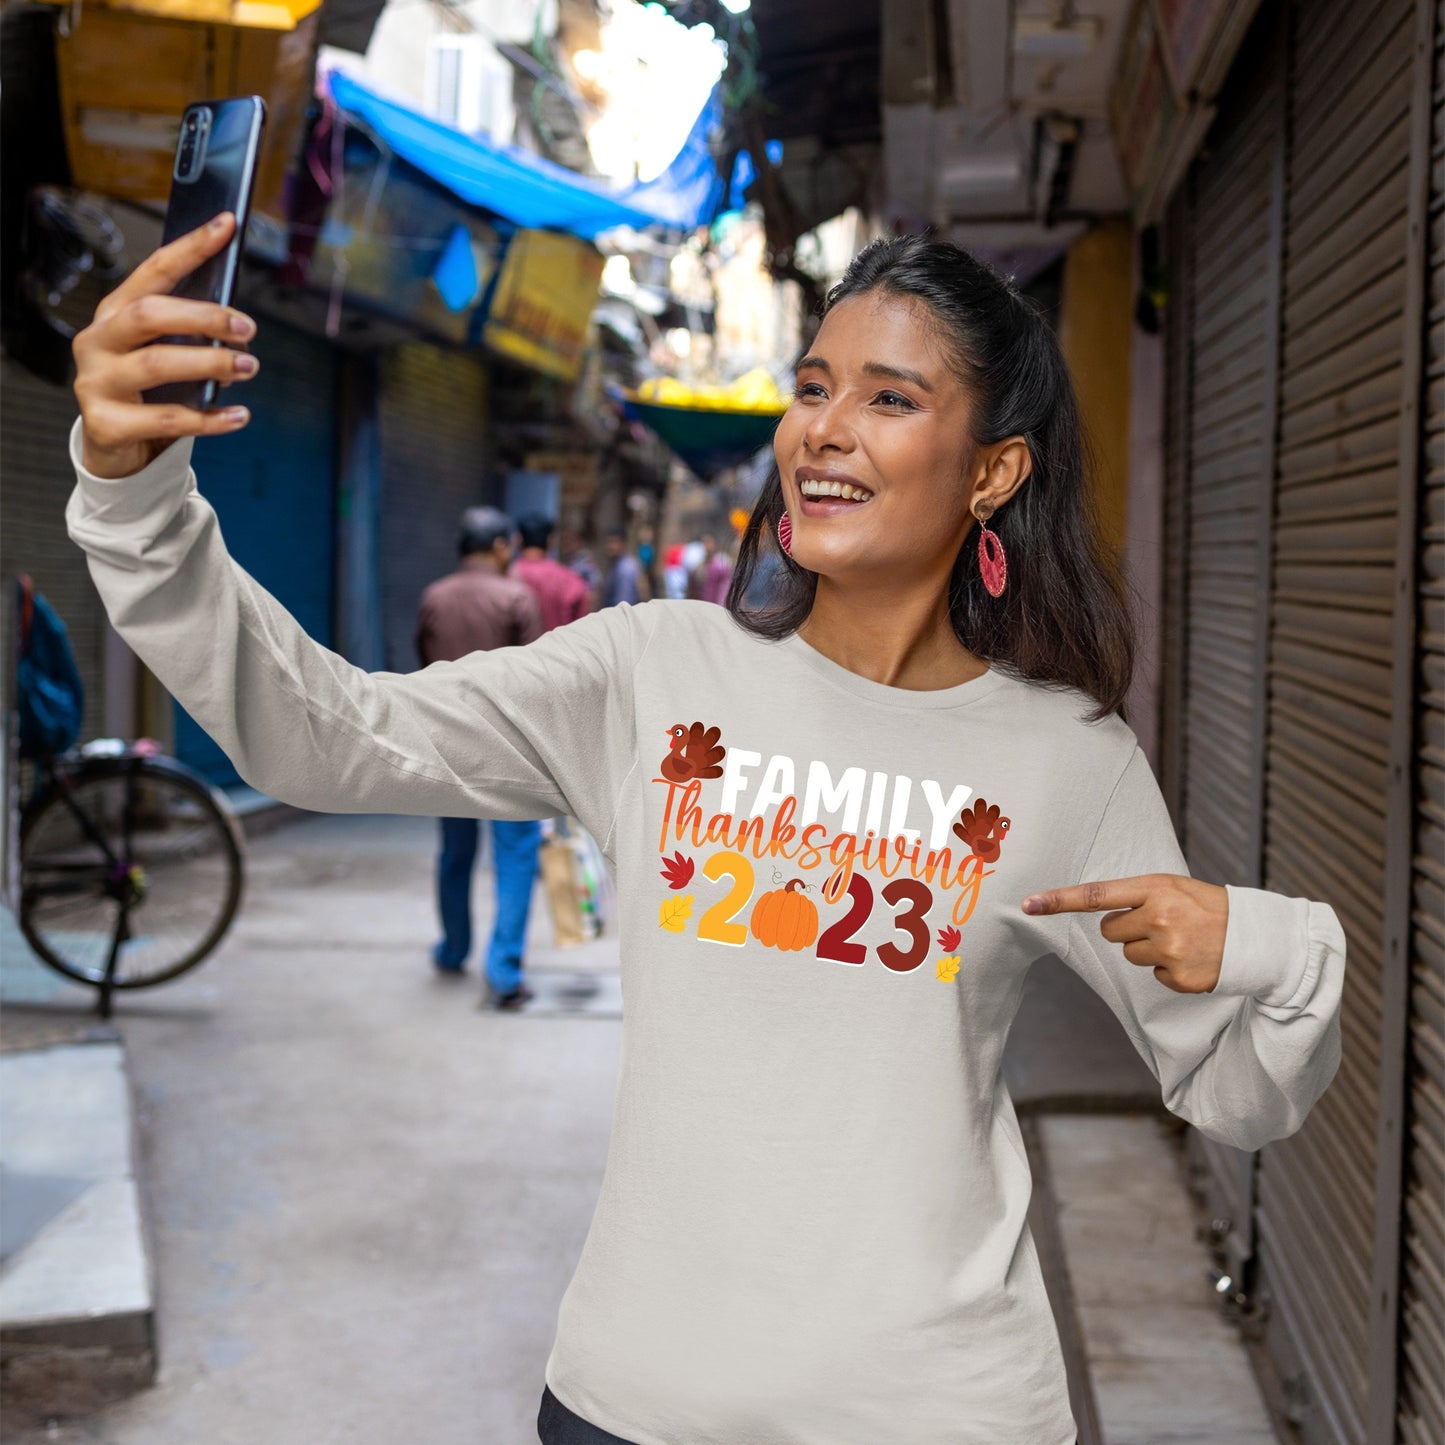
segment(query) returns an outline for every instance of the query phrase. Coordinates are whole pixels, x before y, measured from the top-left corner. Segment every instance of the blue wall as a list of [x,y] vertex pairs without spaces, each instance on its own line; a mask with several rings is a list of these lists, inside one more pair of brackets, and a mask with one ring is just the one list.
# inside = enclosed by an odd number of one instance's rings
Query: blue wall
[[[252,411],[252,422],[240,434],[197,441],[194,462],[200,490],[215,508],[230,553],[242,567],[285,606],[313,638],[332,646],[334,588],[336,355],[327,343],[258,317],[259,335],[251,347],[262,363],[255,379],[224,392],[225,401],[244,401]],[[220,785],[238,780],[235,769],[219,748],[180,705],[176,705],[176,755]]]

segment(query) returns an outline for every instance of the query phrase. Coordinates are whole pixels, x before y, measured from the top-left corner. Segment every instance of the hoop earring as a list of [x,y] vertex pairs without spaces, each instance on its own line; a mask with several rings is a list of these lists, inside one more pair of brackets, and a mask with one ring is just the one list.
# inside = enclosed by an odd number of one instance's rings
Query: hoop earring
[[792,532],[791,521],[786,508],[780,515],[777,526],[777,534],[780,547],[783,553],[791,558],[792,554],[791,548]]
[[991,506],[980,515],[976,514],[980,529],[978,547],[979,569],[986,589],[995,598],[1001,596],[1005,589],[1007,578],[1007,559],[1000,537],[985,525],[994,512]]

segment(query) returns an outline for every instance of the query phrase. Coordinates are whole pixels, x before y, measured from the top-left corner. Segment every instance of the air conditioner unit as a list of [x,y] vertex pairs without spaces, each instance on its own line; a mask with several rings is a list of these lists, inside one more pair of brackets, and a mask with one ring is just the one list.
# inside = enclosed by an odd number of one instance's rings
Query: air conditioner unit
[[427,47],[424,83],[427,112],[469,134],[484,134],[499,142],[511,141],[515,122],[511,68],[486,37],[475,34],[450,34],[431,37]]

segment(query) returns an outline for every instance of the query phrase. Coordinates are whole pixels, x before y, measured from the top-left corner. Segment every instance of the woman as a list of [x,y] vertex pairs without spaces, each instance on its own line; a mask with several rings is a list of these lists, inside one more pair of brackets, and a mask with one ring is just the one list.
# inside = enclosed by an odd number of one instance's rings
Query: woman
[[[1344,935],[1328,904],[1191,879],[1145,754],[1118,712],[1129,682],[1132,642],[1120,591],[1092,541],[1072,391],[1053,337],[1008,283],[958,249],[913,237],[875,243],[835,289],[775,440],[777,468],[755,509],[726,608],[667,600],[592,614],[529,645],[437,664],[413,676],[366,675],[318,646],[231,559],[188,470],[190,436],[239,429],[247,414],[142,406],[139,389],[167,379],[255,374],[245,353],[145,344],[183,331],[240,343],[255,330],[245,317],[164,295],[230,232],[225,221],[158,252],[104,303],[76,347],[82,421],[71,441],[79,476],[68,517],[117,628],[260,790],[311,809],[524,818],[567,811],[600,838],[619,881],[626,1016],[609,1159],[592,1226],[561,1309],[538,1428],[547,1445],[619,1440],[641,1445],[1067,1445],[1075,1438],[1058,1341],[1026,1216],[1031,1177],[999,1062],[1031,962],[1060,955],[1107,1001],[1160,1082],[1167,1106],[1213,1139],[1249,1150],[1296,1130],[1337,1069]],[[766,533],[788,554],[774,606],[761,615],[741,608]]]

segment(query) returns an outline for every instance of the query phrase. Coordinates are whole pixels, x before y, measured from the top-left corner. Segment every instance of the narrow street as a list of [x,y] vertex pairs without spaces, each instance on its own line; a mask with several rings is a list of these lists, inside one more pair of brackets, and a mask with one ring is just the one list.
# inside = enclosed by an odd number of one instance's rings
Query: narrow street
[[[735,1391],[741,1445],[805,1436],[808,1445],[1037,1445],[1071,1433],[1061,1386],[1037,1368],[1053,1311],[1080,1445],[1445,1445],[1445,0],[87,0],[0,4],[0,677],[0,771],[9,810],[0,855],[0,1445],[534,1445],[546,1359],[603,1181],[623,1036],[617,930],[561,950],[538,884],[518,1013],[485,1008],[482,974],[436,975],[435,819],[296,815],[241,781],[328,807],[326,738],[363,737],[342,803],[438,809],[551,778],[545,801],[639,844],[661,812],[695,856],[619,855],[640,927],[629,931],[628,1089],[617,1158],[669,1161],[605,1215],[637,1252],[603,1249],[572,1402],[653,1445],[680,1445],[724,1376],[675,1343],[642,1279],[688,1280],[719,1333],[783,1376],[797,1320],[768,1303],[800,1253],[855,1227],[809,1279],[814,1298],[858,1285],[829,1318],[883,1320],[911,1253],[926,1286],[946,1290],[969,1253],[1030,1286],[965,1318],[998,1363],[951,1348],[944,1304],[898,1350],[842,1332],[824,1428],[783,1391]],[[191,977],[119,1000],[114,1024],[63,973],[75,950],[129,969],[175,948],[224,870],[190,849],[195,800],[167,811],[112,761],[137,743],[233,796],[251,831],[249,892],[234,930]],[[966,1000],[879,1046],[877,1020],[773,955],[857,965],[859,987],[928,966]],[[668,972],[683,925],[690,941],[739,948],[753,995],[702,945],[696,972]],[[403,677],[452,658],[451,682],[357,690],[346,670]],[[1021,1144],[1046,1309],[1011,1222],[1025,1205]],[[492,928],[490,836],[475,881],[477,944]],[[877,1214],[831,1187],[840,1141]],[[73,786],[111,799],[105,826],[58,800]]]
[[[140,1160],[157,1275],[161,1367],[157,1387],[97,1416],[33,1434],[34,1439],[129,1445],[256,1445],[426,1441],[430,1445],[502,1445],[536,1439],[534,1423],[559,1300],[583,1240],[605,1159],[620,1025],[610,1020],[504,1016],[479,1009],[480,979],[435,980],[425,953],[432,939],[431,866],[434,822],[414,819],[314,817],[267,834],[250,849],[247,900],[232,936],[205,966],[170,987],[123,999],[118,1008],[136,1094]],[[574,970],[576,956],[538,947],[533,960]],[[540,945],[551,941],[539,891],[532,920]]]
[[[122,998],[116,1008],[135,1096],[140,1177],[155,1269],[160,1368],[156,1386],[98,1413],[14,1436],[18,1445],[412,1445],[530,1445],[559,1303],[581,1247],[604,1166],[620,1035],[613,939],[556,951],[540,887],[534,899],[528,971],[539,996],[522,1017],[482,1009],[476,965],[463,979],[437,979],[431,969],[433,821],[410,818],[304,816],[251,840],[246,900],[234,931],[214,958],[172,986]],[[1269,1445],[1275,1438],[1237,1336],[1214,1305],[1176,1150],[1156,1114],[1081,1112],[1085,1080],[1110,1078],[1097,1053],[1099,1029],[1062,1031],[1056,1014],[1100,1009],[1060,966],[1036,982],[1061,1000],[1015,1031],[1012,1089],[1047,1110],[1029,1122],[1036,1190],[1033,1226],[1044,1256],[1072,1365],[1081,1445]],[[477,880],[478,926],[485,934],[490,883],[485,857]],[[85,1011],[85,995],[67,992],[48,1004]]]

